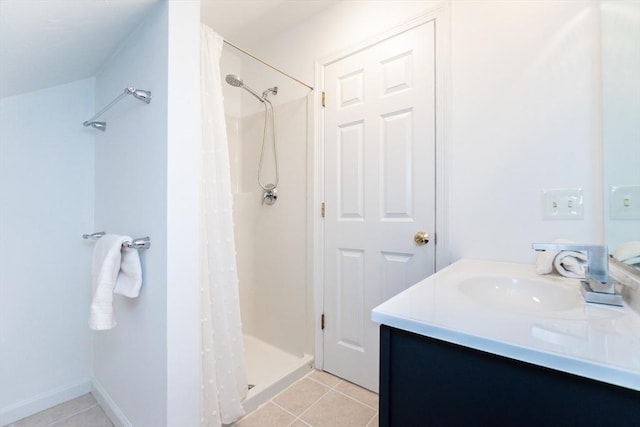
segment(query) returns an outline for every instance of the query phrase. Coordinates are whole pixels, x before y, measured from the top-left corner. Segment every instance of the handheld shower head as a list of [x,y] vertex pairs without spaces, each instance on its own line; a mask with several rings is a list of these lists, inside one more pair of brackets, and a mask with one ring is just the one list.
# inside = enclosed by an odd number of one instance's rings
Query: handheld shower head
[[263,103],[265,102],[264,98],[257,93],[243,82],[237,75],[229,74],[225,77],[225,81],[232,86],[242,88],[249,92],[261,102]]
[[228,74],[225,79],[228,84],[235,87],[243,87],[244,85],[241,79],[237,76],[233,74]]

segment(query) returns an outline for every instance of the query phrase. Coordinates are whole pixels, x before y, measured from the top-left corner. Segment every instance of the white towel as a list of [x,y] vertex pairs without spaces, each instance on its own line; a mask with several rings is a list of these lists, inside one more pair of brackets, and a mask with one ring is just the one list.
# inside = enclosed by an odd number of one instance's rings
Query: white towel
[[[138,250],[134,248],[130,248],[122,247],[120,268],[114,289],[114,293],[125,296],[129,298],[136,298],[139,296],[142,283],[142,277],[141,264]],[[132,241],[132,239],[127,236],[126,241]]]
[[612,256],[618,260],[627,263],[626,261],[629,260],[640,257],[640,241],[631,241],[622,244],[618,247],[612,252]]
[[571,278],[584,279],[588,262],[588,255],[581,251],[560,251],[555,257],[553,263],[555,269],[560,275]]
[[[587,255],[581,251],[566,251],[546,250],[539,253],[536,262],[536,273],[541,275],[548,274],[555,272],[563,276],[573,278],[584,278],[587,264]],[[575,242],[565,239],[556,239],[551,243],[558,244],[571,244]]]
[[[553,263],[556,256],[558,255],[559,251],[551,250],[546,250],[538,252],[536,263],[536,273],[540,275],[549,274],[553,272]],[[575,242],[565,239],[556,239],[551,243],[558,244],[570,244]]]
[[113,314],[113,292],[117,288],[125,295],[129,294],[137,296],[142,282],[140,262],[137,250],[122,247],[123,242],[132,240],[131,237],[106,234],[96,242],[93,255],[92,270],[92,278],[94,294],[90,310],[89,328],[96,330],[108,330],[116,326]]

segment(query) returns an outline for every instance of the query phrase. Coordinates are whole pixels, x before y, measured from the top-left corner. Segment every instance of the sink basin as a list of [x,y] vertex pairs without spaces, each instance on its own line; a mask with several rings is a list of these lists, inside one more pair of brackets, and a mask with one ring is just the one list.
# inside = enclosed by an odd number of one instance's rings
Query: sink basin
[[502,276],[479,276],[461,281],[458,286],[461,292],[481,304],[511,310],[533,312],[558,311],[569,309],[585,305],[578,289],[561,283],[555,283],[549,281],[506,277]]

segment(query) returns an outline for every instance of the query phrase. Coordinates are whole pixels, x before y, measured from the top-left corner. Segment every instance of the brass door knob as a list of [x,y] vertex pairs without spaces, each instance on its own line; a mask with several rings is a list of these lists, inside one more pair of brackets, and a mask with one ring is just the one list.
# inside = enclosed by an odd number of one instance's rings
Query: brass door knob
[[427,244],[429,241],[429,236],[426,232],[422,231],[418,231],[414,236],[414,241],[416,245],[421,246]]

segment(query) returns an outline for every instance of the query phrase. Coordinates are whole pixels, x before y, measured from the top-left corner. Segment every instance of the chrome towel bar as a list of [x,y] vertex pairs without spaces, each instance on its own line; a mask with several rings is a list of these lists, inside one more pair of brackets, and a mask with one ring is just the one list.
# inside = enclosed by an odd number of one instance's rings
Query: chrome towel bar
[[[150,249],[150,237],[146,237],[138,238],[131,241],[126,241],[122,243],[122,247],[137,249]],[[106,234],[105,232],[97,232],[89,234],[83,234],[82,237],[83,239],[94,240],[98,240]]]
[[83,122],[83,126],[88,127],[90,126],[104,132],[107,124],[105,121],[97,121],[98,116],[99,117],[126,96],[131,95],[137,99],[146,103],[149,104],[152,96],[151,91],[139,89],[131,86],[124,89],[123,93],[122,93],[91,118]]

